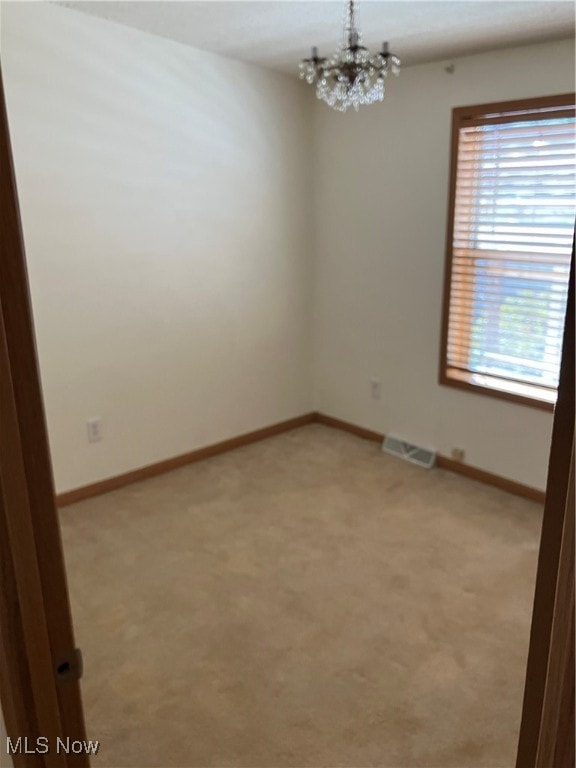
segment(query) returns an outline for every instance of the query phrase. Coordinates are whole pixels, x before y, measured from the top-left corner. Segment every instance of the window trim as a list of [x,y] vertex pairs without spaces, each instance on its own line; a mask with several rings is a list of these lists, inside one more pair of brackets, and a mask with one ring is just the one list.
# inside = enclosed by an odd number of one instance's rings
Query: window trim
[[490,103],[453,108],[452,113],[450,149],[450,165],[445,255],[440,356],[439,384],[548,411],[554,411],[556,399],[556,390],[528,384],[517,384],[506,379],[471,373],[455,369],[448,365],[448,338],[450,314],[450,301],[452,278],[453,234],[456,196],[459,129],[467,125],[477,125],[484,122],[480,117],[494,114],[497,121],[499,114],[519,112],[524,109],[530,110],[546,108],[558,108],[558,117],[574,116],[575,93],[568,93],[559,95]]

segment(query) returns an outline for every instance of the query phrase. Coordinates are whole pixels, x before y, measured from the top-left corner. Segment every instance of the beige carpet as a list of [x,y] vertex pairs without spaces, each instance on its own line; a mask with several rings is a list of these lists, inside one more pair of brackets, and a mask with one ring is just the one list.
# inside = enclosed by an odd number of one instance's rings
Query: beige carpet
[[382,454],[378,445],[320,425],[312,425],[62,510],[61,515],[77,638],[85,657],[84,699],[89,735],[102,741],[95,767],[235,766],[245,768],[427,767],[514,766],[541,516],[540,506],[441,470],[426,471]]

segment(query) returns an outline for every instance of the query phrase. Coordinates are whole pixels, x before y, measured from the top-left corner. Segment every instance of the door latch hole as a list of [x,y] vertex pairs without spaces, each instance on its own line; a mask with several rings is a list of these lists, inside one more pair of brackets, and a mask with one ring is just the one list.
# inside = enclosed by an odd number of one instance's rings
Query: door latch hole
[[76,648],[67,657],[60,657],[59,663],[56,664],[55,668],[57,680],[68,681],[78,680],[82,677],[83,665],[82,655],[80,649]]
[[57,673],[59,677],[66,677],[70,674],[71,670],[71,666],[70,662],[66,661],[57,666]]

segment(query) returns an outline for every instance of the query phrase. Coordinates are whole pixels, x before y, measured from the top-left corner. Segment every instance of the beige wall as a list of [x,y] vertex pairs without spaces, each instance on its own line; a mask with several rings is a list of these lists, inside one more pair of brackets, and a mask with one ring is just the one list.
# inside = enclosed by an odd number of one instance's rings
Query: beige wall
[[[455,60],[455,74],[445,73],[446,62],[407,68],[389,86],[385,104],[342,115],[332,112],[298,81],[49,4],[3,4],[2,54],[57,488],[64,491],[309,411],[313,408],[448,453],[454,446],[465,449],[467,463],[543,489],[552,420],[549,413],[438,386],[437,381],[448,171],[450,111],[453,106],[573,90],[573,44],[564,42],[501,51]],[[102,416],[104,441],[92,445],[86,441],[86,419]],[[370,397],[370,379],[382,380],[382,399]]]
[[[495,52],[455,60],[455,74],[445,73],[446,62],[406,68],[397,80],[390,80],[384,105],[339,115],[318,102],[315,113],[316,155],[315,397],[317,408],[329,414],[430,447],[448,455],[453,447],[464,448],[469,464],[544,489],[552,419],[549,413],[437,385],[447,198],[451,107],[455,106],[565,92],[574,90],[574,43],[567,41]],[[382,399],[371,400],[370,378],[382,379]]]
[[[2,58],[57,490],[64,491],[310,411],[312,406],[310,325],[312,262],[308,193],[310,185],[311,102],[298,80],[223,58],[48,3],[2,4]],[[102,416],[104,439],[95,445],[87,443],[85,421],[92,416]]]

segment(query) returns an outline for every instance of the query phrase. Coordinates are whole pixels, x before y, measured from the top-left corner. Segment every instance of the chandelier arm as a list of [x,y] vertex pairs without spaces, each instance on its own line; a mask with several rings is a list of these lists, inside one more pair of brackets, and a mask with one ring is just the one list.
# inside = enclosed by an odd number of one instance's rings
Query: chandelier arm
[[336,110],[345,111],[351,106],[357,111],[360,105],[382,101],[384,97],[384,83],[389,73],[398,74],[400,65],[400,58],[389,52],[388,43],[383,43],[381,52],[371,55],[367,47],[362,45],[362,37],[357,25],[355,0],[347,0],[342,44],[330,58],[319,58],[317,48],[313,48],[311,57],[300,62],[300,77],[310,84],[316,84],[317,97]]

